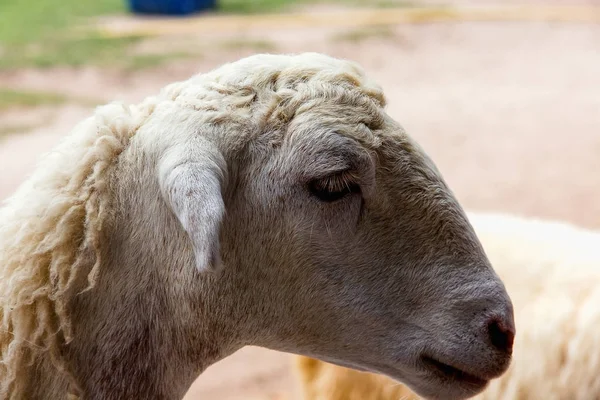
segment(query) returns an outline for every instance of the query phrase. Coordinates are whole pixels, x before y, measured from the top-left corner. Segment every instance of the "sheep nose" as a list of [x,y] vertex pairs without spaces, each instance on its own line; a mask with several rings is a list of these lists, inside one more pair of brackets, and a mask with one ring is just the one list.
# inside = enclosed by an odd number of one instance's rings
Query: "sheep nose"
[[504,353],[512,354],[513,345],[515,336],[515,331],[514,324],[511,320],[494,317],[487,322],[487,330],[492,345],[498,350]]

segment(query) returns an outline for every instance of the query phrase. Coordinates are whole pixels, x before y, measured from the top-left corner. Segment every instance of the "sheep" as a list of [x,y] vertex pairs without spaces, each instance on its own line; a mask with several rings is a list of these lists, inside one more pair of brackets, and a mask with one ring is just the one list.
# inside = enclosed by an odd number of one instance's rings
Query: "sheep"
[[0,211],[0,349],[0,399],[60,399],[67,395],[88,399],[180,399],[197,376],[208,367],[248,344],[308,356],[395,377],[429,399],[464,399],[507,370],[515,331],[512,303],[501,280],[493,270],[461,206],[428,156],[385,111],[384,92],[353,62],[314,53],[288,55],[257,54],[172,84],[137,104],[110,103],[99,108],[49,153]]
[[[473,399],[480,400],[538,399],[551,400],[585,400],[600,399],[600,284],[600,232],[591,231],[562,222],[496,213],[469,212],[468,215],[494,267],[504,282],[514,303],[516,319],[520,332],[515,342],[513,362],[507,372],[501,377],[492,381],[487,389]],[[399,385],[384,375],[365,373],[325,363],[312,358],[297,356],[294,360],[296,377],[300,383],[304,400],[414,400],[420,398],[404,385]]]

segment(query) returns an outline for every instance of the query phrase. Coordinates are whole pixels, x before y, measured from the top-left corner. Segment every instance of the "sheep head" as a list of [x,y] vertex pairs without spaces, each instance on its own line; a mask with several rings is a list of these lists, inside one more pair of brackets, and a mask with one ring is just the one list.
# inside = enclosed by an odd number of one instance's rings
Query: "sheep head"
[[182,260],[189,260],[185,285],[190,291],[197,290],[196,304],[203,310],[187,316],[205,326],[209,315],[219,315],[219,340],[229,340],[230,348],[253,345],[315,357],[335,364],[381,373],[403,382],[427,399],[464,399],[481,391],[490,380],[501,375],[509,366],[514,335],[513,307],[502,283],[493,270],[463,210],[429,157],[385,111],[384,93],[355,64],[316,54],[292,56],[260,55],[241,60],[164,89],[151,116],[135,135],[128,153],[140,152],[157,164],[154,174],[164,206],[176,220],[169,241],[190,256],[164,261],[167,265]]

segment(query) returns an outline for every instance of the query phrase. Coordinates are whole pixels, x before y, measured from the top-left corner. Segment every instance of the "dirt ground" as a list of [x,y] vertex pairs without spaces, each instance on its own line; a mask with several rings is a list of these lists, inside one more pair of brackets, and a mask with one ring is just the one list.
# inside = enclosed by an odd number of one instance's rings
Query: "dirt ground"
[[[274,52],[318,51],[359,61],[383,86],[389,99],[389,111],[429,152],[464,206],[469,209],[501,211],[570,221],[584,226],[600,229],[600,26],[596,24],[521,22],[455,22],[396,26],[371,35],[320,29],[245,32],[245,37],[268,39],[276,45]],[[166,84],[255,52],[252,48],[209,51],[202,60],[180,62],[153,70],[127,74],[90,68],[81,70],[23,71],[0,74],[0,85],[18,88],[44,89],[108,100],[138,101]],[[208,369],[190,390],[186,399],[223,400],[275,399],[294,388],[287,355],[256,348],[247,348]],[[82,105],[69,105],[64,107],[29,110],[10,110],[0,115],[0,124],[41,122],[42,126],[29,133],[0,138],[0,200],[10,194],[32,169],[37,155],[46,151],[79,120],[89,115],[91,107]],[[211,41],[215,38],[195,37],[186,39],[187,43]],[[152,46],[170,45],[157,39]]]

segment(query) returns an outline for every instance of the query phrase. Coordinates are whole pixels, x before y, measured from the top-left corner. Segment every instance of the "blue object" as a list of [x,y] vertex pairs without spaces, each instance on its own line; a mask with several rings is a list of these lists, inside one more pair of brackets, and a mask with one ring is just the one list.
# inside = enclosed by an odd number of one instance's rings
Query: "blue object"
[[192,13],[214,9],[216,6],[216,0],[128,0],[131,11],[135,13],[142,14],[175,15],[187,15]]

